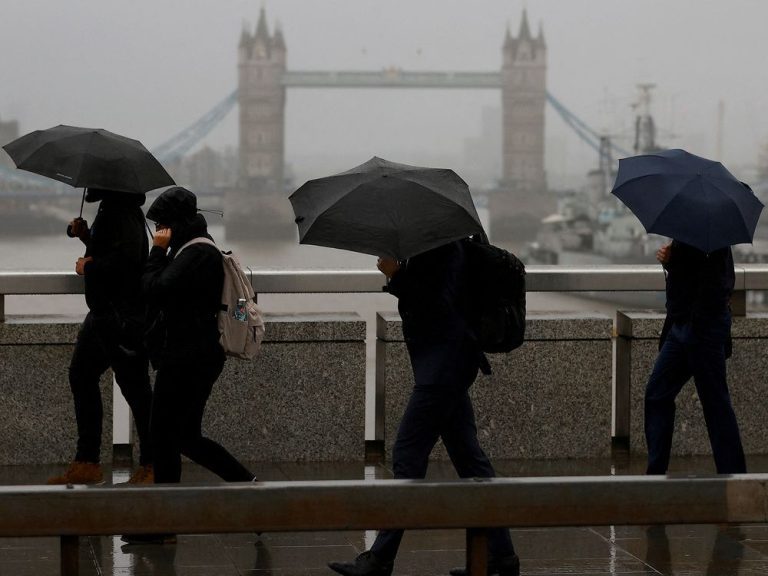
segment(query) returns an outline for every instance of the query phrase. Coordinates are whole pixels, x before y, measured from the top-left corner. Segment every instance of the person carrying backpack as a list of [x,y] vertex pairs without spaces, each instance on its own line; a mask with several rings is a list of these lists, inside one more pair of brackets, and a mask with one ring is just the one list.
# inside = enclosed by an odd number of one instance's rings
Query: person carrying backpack
[[[488,364],[471,324],[470,310],[471,288],[467,246],[464,241],[456,241],[415,256],[402,263],[390,258],[379,258],[378,267],[388,279],[388,291],[397,297],[403,332],[413,371],[415,384],[400,424],[393,450],[393,472],[396,479],[420,479],[425,477],[429,456],[437,441],[441,437],[459,477],[495,477],[494,469],[479,444],[473,406],[468,393],[481,365],[487,368]],[[364,552],[351,562],[331,562],[328,567],[345,576],[390,576],[403,533],[402,530],[381,530],[370,550]],[[489,573],[505,576],[519,576],[519,562],[507,528],[488,529],[489,555]],[[466,575],[466,568],[457,568],[450,572],[455,575]]]
[[[190,244],[179,254],[179,249],[192,239],[201,237],[211,240],[205,218],[197,212],[196,196],[184,187],[173,187],[163,192],[150,206],[146,217],[156,223],[156,231],[142,279],[142,288],[150,308],[150,328],[147,339],[147,346],[156,375],[150,428],[155,452],[155,483],[178,483],[181,478],[181,458],[182,454],[213,472],[226,481],[253,481],[255,476],[221,445],[203,435],[201,427],[205,406],[215,383],[224,366],[225,354],[219,342],[218,313],[220,309],[224,274],[221,252],[214,245],[202,242]],[[125,535],[122,540],[129,542],[168,542],[173,536],[159,535]]]

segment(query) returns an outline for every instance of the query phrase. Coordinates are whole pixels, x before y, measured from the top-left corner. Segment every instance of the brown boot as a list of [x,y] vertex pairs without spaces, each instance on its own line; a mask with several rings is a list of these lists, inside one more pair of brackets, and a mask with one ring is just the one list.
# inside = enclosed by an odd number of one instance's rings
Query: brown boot
[[154,484],[154,474],[153,467],[150,463],[149,465],[141,465],[133,472],[127,483],[128,484],[140,485],[149,484]]
[[52,485],[75,484],[100,484],[104,483],[103,474],[100,464],[80,461],[74,461],[69,466],[65,472],[61,475],[52,477],[47,480],[47,484]]

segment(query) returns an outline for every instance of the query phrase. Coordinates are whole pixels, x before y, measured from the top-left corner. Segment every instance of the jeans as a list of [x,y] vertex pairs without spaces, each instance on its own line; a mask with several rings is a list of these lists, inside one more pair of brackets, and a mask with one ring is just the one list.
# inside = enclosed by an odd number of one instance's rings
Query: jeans
[[163,363],[161,368],[157,371],[152,409],[151,428],[155,452],[155,483],[178,483],[181,477],[181,458],[182,454],[216,474],[226,481],[251,481],[255,476],[217,442],[203,436],[201,427],[206,403],[224,364],[224,353],[219,350],[216,357],[190,359],[185,363]]
[[117,337],[105,338],[98,333],[93,313],[88,313],[79,332],[69,369],[69,381],[74,400],[78,434],[76,460],[96,463],[100,462],[103,410],[99,381],[103,373],[111,366],[117,383],[133,414],[139,438],[141,465],[150,464],[152,460],[149,426],[152,394],[148,372],[148,358],[142,347],[136,346],[132,356],[117,348]]
[[[442,439],[454,467],[460,478],[478,477],[491,478],[496,474],[488,458],[479,445],[473,407],[468,392],[477,374],[480,357],[475,343],[467,340],[421,343],[407,343],[415,378],[415,385],[401,421],[393,451],[393,472],[396,479],[421,479],[425,477],[429,456],[438,439]],[[371,549],[377,558],[387,562],[395,559],[404,530],[386,530],[379,533]],[[515,554],[508,528],[488,529],[490,557],[499,558]]]
[[692,377],[702,406],[717,471],[721,474],[745,473],[746,467],[745,458],[735,414],[732,406],[726,379],[725,345],[730,331],[730,314],[726,313],[720,317],[702,322],[675,323],[671,328],[657,359],[645,391],[645,432],[648,449],[648,474],[665,474],[669,464],[675,416],[675,399],[687,381]]

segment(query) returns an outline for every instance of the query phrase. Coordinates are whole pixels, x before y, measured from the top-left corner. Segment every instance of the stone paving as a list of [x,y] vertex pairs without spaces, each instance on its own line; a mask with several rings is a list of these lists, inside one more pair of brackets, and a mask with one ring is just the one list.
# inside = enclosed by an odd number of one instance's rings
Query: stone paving
[[[768,574],[768,525],[715,526],[676,525],[672,526],[617,526],[586,528],[513,529],[512,536],[521,559],[522,575],[689,575],[724,576]],[[267,534],[207,535],[180,535],[176,545],[125,545],[117,536],[81,538],[80,554],[81,575],[87,576],[235,576],[333,574],[326,566],[328,561],[349,559],[369,546],[376,533],[359,531]],[[464,535],[461,530],[407,532],[393,571],[397,575],[439,575],[464,562]],[[59,575],[59,544],[56,538],[0,538],[0,576]],[[521,476],[641,474],[643,462],[626,459],[606,460],[534,461],[502,461],[495,464],[500,475]],[[261,480],[347,479],[392,477],[387,467],[356,464],[277,464],[252,463]],[[60,467],[17,466],[0,468],[0,484],[38,484]],[[712,473],[711,458],[675,460],[671,472]],[[184,469],[184,481],[217,481],[211,474],[189,463]],[[435,463],[430,470],[431,478],[454,478],[449,465]],[[749,459],[750,471],[768,472],[768,459]],[[128,469],[112,470],[112,482],[126,481]]]

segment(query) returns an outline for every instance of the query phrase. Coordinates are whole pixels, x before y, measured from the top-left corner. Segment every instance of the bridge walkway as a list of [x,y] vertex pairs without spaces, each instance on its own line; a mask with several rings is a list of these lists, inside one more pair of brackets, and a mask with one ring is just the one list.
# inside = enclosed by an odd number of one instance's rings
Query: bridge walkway
[[[522,561],[522,574],[549,575],[614,575],[689,574],[719,576],[768,573],[768,524],[724,525],[624,526],[513,529],[513,537]],[[328,574],[327,561],[351,558],[370,545],[374,532],[346,532],[321,532],[213,535],[181,535],[176,545],[124,545],[118,537],[84,537],[80,539],[80,573],[85,575],[114,576],[247,576]],[[395,568],[395,575],[441,575],[464,562],[465,537],[462,530],[407,531]],[[46,575],[59,573],[59,538],[1,538],[0,543],[0,576]],[[641,459],[621,457],[610,460],[530,461],[501,461],[496,463],[500,476],[531,476],[640,474],[644,465]],[[264,481],[390,478],[391,474],[386,465],[308,463],[304,464],[254,463],[253,467]],[[47,466],[0,467],[0,484],[38,484],[57,468]],[[711,458],[676,458],[671,473],[712,473]],[[207,471],[188,463],[183,474],[186,482],[216,481]],[[449,463],[432,463],[430,479],[454,479]],[[749,459],[750,472],[768,472],[768,457]],[[128,469],[113,469],[112,480],[116,483],[127,479]]]

